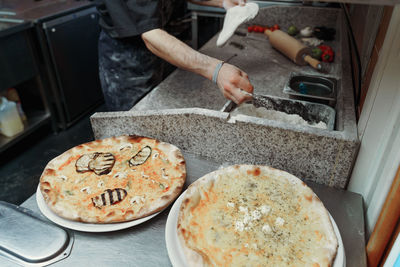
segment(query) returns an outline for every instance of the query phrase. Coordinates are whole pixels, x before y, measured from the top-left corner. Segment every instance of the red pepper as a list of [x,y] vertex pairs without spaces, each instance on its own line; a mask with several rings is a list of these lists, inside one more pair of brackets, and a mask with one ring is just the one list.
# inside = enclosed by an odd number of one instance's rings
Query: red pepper
[[322,50],[323,54],[322,52],[321,58],[323,62],[333,62],[334,56],[334,52],[332,48],[330,46],[326,45],[321,45],[317,47]]
[[325,50],[321,56],[323,62],[333,62],[334,56],[334,52],[331,50]]
[[323,52],[328,51],[329,51],[333,52],[333,50],[330,46],[326,45],[321,45],[317,47],[320,48]]

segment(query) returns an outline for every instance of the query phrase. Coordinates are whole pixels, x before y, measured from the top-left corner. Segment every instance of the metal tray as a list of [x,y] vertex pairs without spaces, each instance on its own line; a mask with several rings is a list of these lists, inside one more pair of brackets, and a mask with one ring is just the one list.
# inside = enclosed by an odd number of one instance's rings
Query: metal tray
[[337,82],[338,81],[334,78],[319,76],[307,75],[295,73],[291,73],[289,78],[287,82],[284,87],[283,92],[291,96],[295,96],[299,99],[310,100],[310,101],[319,100],[326,100],[330,105],[334,105],[336,101]]
[[[324,122],[327,126],[327,130],[331,131],[334,130],[335,122],[335,117],[336,113],[335,109],[327,105],[306,101],[290,99],[285,99],[285,101],[291,101],[291,102],[303,105],[308,112],[308,114],[298,114],[300,116],[307,121],[311,123],[317,123],[320,121]],[[223,107],[220,111],[225,112],[230,112],[234,110],[237,106],[234,102],[228,101]],[[297,114],[296,112],[291,112],[289,111],[285,113],[292,114]],[[282,98],[276,97],[272,97],[278,100]],[[308,118],[314,118],[312,121]],[[294,107],[297,105],[291,105]],[[271,97],[273,96],[268,96]],[[250,103],[252,102],[247,102]]]
[[35,214],[29,210],[6,202],[0,201],[0,231],[1,235],[0,242],[0,256],[4,257],[14,262],[24,266],[44,266],[55,262],[67,257],[70,253],[74,239],[72,232],[67,231],[41,219],[37,218]]

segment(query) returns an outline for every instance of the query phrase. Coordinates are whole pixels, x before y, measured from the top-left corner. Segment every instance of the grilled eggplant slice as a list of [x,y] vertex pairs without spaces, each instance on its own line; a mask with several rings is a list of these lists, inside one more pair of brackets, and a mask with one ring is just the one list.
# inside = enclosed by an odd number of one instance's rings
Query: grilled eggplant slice
[[151,155],[152,151],[151,147],[147,146],[146,146],[143,148],[135,155],[129,160],[129,166],[131,167],[140,165],[146,162],[146,161],[149,157]]
[[92,161],[96,154],[97,153],[92,153],[90,154],[85,154],[80,157],[75,163],[76,171],[81,173],[84,172],[90,171],[89,164],[90,161]]
[[98,175],[102,175],[107,174],[111,171],[114,165],[115,161],[115,157],[110,153],[96,153],[96,155],[93,160],[89,162],[89,169],[93,171]]
[[116,188],[114,189],[108,189],[104,191],[105,192],[101,194],[92,198],[91,199],[94,206],[99,209],[104,206],[108,206],[116,204],[123,200],[127,195],[127,193],[125,189],[120,188]]
[[92,171],[96,173],[98,175],[108,174],[112,169],[114,165],[115,161],[115,157],[110,153],[94,152],[96,153],[86,154],[80,157],[77,161],[75,165],[77,173],[78,172],[83,172]]

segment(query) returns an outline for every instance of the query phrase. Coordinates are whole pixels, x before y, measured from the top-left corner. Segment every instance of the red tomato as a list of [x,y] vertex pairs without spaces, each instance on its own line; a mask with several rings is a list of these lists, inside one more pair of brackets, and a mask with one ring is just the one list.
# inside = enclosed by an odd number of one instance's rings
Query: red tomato
[[248,29],[248,32],[253,32],[254,30],[254,26],[250,26],[246,29]]
[[277,24],[276,23],[273,27],[275,31],[276,30],[280,29],[279,25]]

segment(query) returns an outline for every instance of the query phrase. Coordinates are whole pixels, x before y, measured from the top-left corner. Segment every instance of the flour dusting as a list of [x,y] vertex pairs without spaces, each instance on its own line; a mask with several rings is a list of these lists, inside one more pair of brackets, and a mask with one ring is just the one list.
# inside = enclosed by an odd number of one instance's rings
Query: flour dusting
[[296,114],[286,114],[288,113],[273,110],[269,110],[263,107],[256,107],[251,104],[242,104],[233,110],[231,113],[232,116],[239,115],[239,114],[256,117],[263,118],[271,120],[280,121],[287,123],[294,124],[309,126],[323,129],[327,129],[327,125],[322,120],[318,123],[314,124],[309,123],[300,116]]

